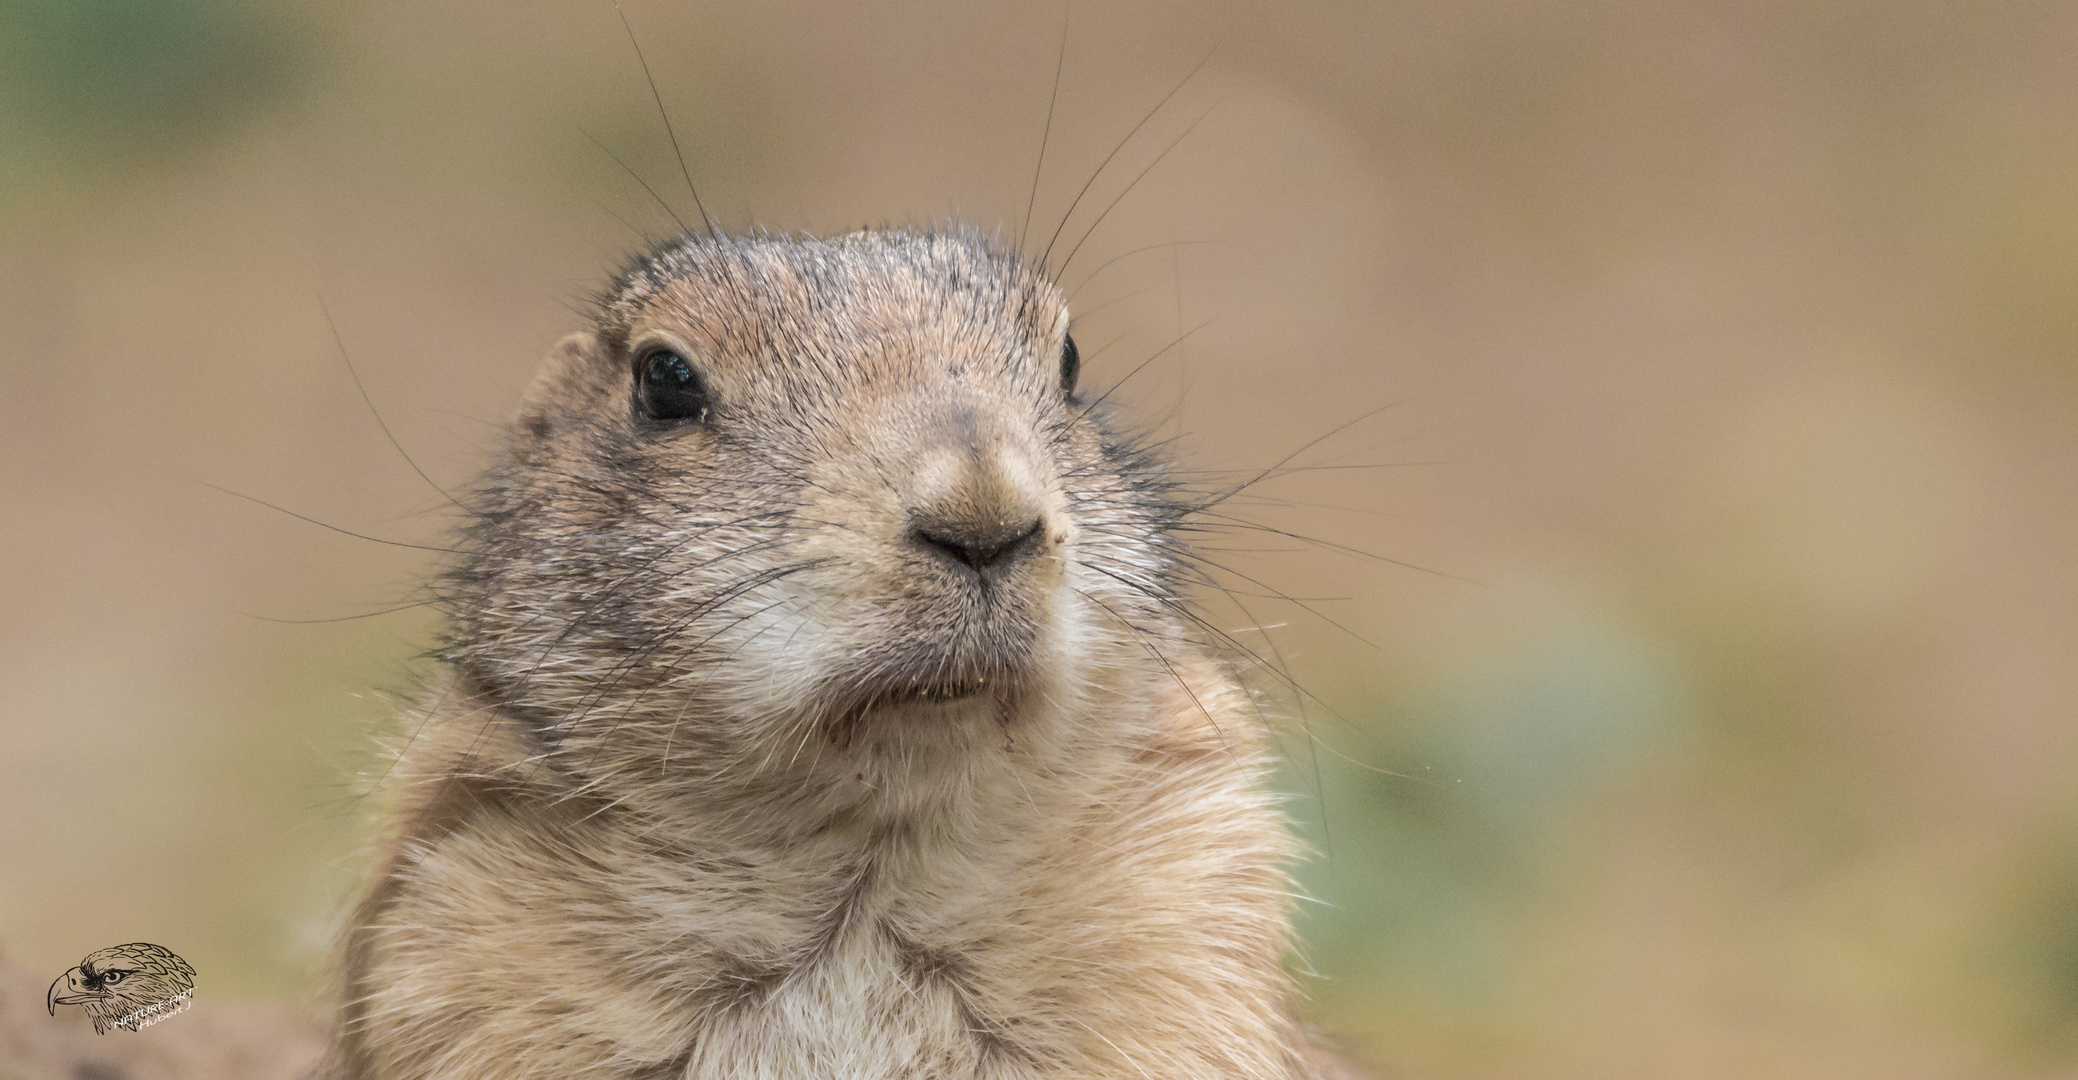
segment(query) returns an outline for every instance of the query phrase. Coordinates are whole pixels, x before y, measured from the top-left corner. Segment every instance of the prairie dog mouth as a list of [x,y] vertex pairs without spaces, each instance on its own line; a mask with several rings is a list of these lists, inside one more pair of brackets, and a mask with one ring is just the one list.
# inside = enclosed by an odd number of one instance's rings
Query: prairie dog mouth
[[922,702],[948,702],[961,700],[979,695],[987,688],[987,678],[978,677],[970,680],[920,684],[888,691],[872,696],[864,703],[866,708]]
[[1018,680],[1002,673],[956,679],[861,686],[838,698],[829,714],[829,730],[837,737],[847,740],[869,716],[891,712],[900,713],[916,710],[926,716],[937,711],[931,707],[988,706],[1000,719],[1018,695]]

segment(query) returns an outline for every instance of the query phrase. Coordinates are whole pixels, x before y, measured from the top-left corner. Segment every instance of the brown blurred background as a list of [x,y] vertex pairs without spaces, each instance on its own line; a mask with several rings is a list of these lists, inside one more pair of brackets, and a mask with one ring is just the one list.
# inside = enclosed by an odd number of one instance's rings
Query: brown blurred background
[[[1113,382],[1187,328],[1212,320],[1120,391],[1202,470],[1259,468],[1370,410],[1394,406],[1307,451],[1243,515],[1397,561],[1387,563],[1247,532],[1213,540],[1232,569],[1306,601],[1211,605],[1226,627],[1259,625],[1312,699],[1285,737],[1293,809],[1325,856],[1302,868],[1313,1015],[1383,1077],[2078,1077],[2078,6],[2052,3],[1420,3],[1076,5],[1033,223],[1049,233],[1104,155],[1210,49],[1218,52],[1101,176],[1065,230],[1061,252],[1168,143],[1205,117],[1111,212],[1067,270],[1092,381]],[[694,208],[612,4],[23,0],[0,8],[0,893],[0,941],[13,965],[47,979],[100,946],[148,939],[188,957],[207,996],[308,999],[364,833],[352,794],[438,620],[410,603],[433,565],[423,551],[354,539],[211,488],[211,484],[383,540],[435,545],[452,519],[362,403],[324,312],[397,440],[442,487],[466,484],[534,365],[625,251],[676,226],[594,138],[691,219]],[[1020,231],[1062,36],[1059,5],[626,3],[707,208],[728,225],[816,231],[953,217]]]

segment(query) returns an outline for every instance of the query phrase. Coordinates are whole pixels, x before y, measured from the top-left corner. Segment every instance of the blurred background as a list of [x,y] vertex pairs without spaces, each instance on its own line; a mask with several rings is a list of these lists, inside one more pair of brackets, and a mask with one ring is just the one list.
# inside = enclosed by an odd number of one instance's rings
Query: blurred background
[[[1236,514],[1327,545],[1245,530],[1207,540],[1242,595],[1207,607],[1300,685],[1279,781],[1320,855],[1300,869],[1311,1015],[1381,1077],[2078,1077],[2078,12],[2055,2],[1152,3],[1074,7],[1043,169],[1033,182],[1063,28],[1060,5],[625,2],[706,209],[727,226],[816,231],[951,218],[1050,235],[1107,153],[1209,52],[1212,58],[1116,157],[1060,230],[1090,381],[1108,385],[1200,323],[1118,392],[1198,470],[1258,470],[1325,435]],[[103,945],[153,940],[189,959],[207,996],[310,1000],[367,832],[353,796],[439,622],[414,591],[452,514],[383,432],[444,488],[465,485],[543,353],[628,251],[697,217],[629,38],[610,2],[265,4],[246,0],[18,0],[0,7],[0,864],[0,946],[35,987]]]

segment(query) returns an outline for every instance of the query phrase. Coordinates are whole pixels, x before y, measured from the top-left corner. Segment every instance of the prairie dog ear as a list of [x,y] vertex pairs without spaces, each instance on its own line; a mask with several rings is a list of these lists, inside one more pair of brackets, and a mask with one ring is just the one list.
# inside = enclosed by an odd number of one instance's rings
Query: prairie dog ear
[[591,383],[597,379],[593,371],[598,347],[598,340],[588,332],[573,332],[557,342],[537,368],[533,381],[521,399],[516,419],[518,432],[537,438],[548,438],[559,428],[576,405],[588,397]]

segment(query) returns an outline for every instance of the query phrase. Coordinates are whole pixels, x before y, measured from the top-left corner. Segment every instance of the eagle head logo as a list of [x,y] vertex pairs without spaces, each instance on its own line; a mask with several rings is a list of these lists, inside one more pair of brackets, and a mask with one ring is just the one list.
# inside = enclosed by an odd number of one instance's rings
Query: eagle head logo
[[80,1005],[93,1022],[97,1032],[105,1035],[112,1026],[134,1031],[185,1009],[193,994],[195,972],[186,961],[165,948],[150,943],[132,943],[94,951],[54,981],[47,994],[47,1008],[54,1017],[57,1005]]

